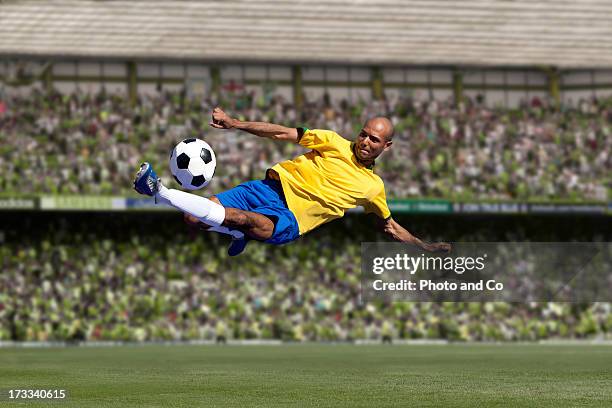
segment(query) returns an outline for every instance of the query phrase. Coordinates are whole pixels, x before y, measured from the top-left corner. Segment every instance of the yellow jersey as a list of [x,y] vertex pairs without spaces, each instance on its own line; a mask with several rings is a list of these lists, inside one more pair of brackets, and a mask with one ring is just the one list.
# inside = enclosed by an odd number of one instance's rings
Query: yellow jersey
[[358,162],[353,150],[353,144],[336,133],[328,130],[311,130],[303,128],[298,143],[312,151],[294,158],[277,164],[271,168],[278,173],[288,207],[296,217],[301,235],[322,224],[343,216],[346,210],[362,205],[366,212],[375,214],[384,219],[390,218],[390,211],[387,205],[383,180],[372,171],[372,166],[367,167]]

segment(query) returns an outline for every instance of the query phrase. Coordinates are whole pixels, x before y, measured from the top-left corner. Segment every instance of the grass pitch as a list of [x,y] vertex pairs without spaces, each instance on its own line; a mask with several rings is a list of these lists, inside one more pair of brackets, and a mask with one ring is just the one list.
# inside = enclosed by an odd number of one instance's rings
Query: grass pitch
[[66,389],[70,395],[66,401],[18,402],[3,400],[1,406],[124,407],[267,406],[332,406],[369,407],[392,406],[498,407],[517,406],[612,406],[612,346],[480,345],[412,346],[290,345],[280,346],[135,346],[90,348],[0,349],[0,389],[25,388]]

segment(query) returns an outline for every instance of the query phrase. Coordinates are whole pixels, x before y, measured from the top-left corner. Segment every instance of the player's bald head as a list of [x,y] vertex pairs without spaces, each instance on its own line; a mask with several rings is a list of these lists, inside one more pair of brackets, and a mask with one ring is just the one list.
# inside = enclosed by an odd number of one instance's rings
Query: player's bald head
[[386,141],[391,141],[393,137],[394,132],[394,128],[392,122],[388,118],[384,117],[375,117],[368,119],[364,125],[364,128],[369,128],[377,132],[379,135],[384,137]]
[[360,162],[366,165],[371,165],[378,156],[391,147],[394,128],[390,120],[384,117],[375,117],[366,121],[361,131],[356,139],[354,152]]

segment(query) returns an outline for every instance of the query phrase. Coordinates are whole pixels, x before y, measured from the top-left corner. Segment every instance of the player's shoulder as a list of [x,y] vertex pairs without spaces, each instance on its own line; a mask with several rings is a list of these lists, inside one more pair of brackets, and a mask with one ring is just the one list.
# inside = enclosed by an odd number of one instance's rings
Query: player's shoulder
[[323,136],[327,138],[334,139],[339,139],[346,140],[346,139],[333,130],[325,129],[313,129],[303,128],[305,134],[309,133],[314,135]]
[[350,148],[351,142],[333,130],[323,129],[316,129],[300,128],[303,130],[297,134],[301,134],[300,139],[299,138],[301,144],[307,144],[314,143],[329,146],[333,146],[339,149],[346,148]]

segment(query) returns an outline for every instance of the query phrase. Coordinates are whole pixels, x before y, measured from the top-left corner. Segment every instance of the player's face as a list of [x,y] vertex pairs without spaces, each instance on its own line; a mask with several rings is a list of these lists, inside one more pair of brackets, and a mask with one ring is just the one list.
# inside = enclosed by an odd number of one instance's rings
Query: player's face
[[392,142],[387,140],[383,132],[366,125],[357,136],[355,153],[359,160],[368,162],[375,159],[384,151],[390,147]]

